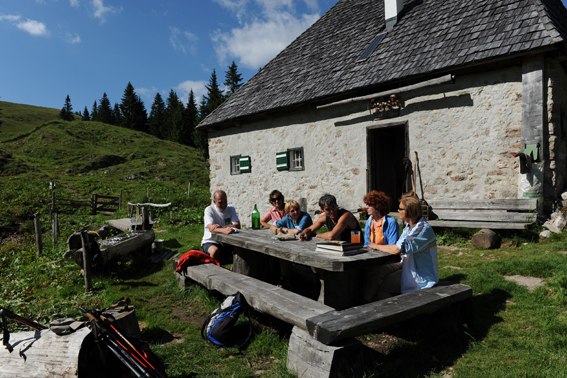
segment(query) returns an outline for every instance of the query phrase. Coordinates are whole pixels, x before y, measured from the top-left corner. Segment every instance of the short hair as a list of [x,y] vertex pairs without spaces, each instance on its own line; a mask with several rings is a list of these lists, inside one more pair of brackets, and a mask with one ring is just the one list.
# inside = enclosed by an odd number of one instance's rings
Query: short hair
[[292,210],[290,209],[295,209],[299,211],[300,211],[300,205],[297,201],[293,200],[289,200],[287,201],[286,201],[284,209],[285,214],[287,214]]
[[319,198],[319,206],[322,210],[323,209],[327,206],[331,206],[336,207],[337,205],[336,197],[330,194],[326,194]]
[[411,196],[403,196],[400,201],[401,205],[405,206],[405,216],[410,219],[415,220],[419,219],[422,215],[422,209],[420,200],[418,198]]
[[365,195],[363,199],[364,203],[368,206],[375,208],[380,214],[384,215],[389,213],[389,209],[390,199],[383,191],[372,190]]
[[213,194],[213,200],[218,196],[216,195],[220,196],[224,196],[226,199],[227,195],[226,192],[222,190],[216,190]]
[[272,201],[272,199],[283,198],[284,198],[283,194],[278,190],[273,190],[269,195],[269,200]]

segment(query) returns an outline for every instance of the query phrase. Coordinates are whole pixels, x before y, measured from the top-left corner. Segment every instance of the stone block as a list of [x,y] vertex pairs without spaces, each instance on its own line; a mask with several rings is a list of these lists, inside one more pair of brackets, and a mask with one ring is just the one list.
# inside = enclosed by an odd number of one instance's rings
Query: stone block
[[501,242],[501,237],[493,231],[489,229],[482,229],[474,234],[472,238],[472,243],[476,248],[485,249],[493,249],[500,248]]
[[355,339],[347,340],[335,346],[326,345],[319,342],[310,336],[308,332],[297,327],[293,327],[290,337],[288,351],[287,368],[301,378],[355,377],[361,375],[365,364],[360,362],[363,355],[364,345]]

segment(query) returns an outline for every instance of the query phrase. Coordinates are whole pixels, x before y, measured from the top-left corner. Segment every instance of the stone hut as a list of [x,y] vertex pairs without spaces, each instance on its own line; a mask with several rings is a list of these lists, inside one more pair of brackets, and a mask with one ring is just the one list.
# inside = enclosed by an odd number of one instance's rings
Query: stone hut
[[311,214],[318,209],[317,200],[324,193],[334,194],[341,206],[353,210],[362,205],[362,198],[369,189],[381,189],[397,200],[404,190],[405,168],[418,152],[425,198],[430,200],[447,199],[495,199],[540,198],[540,211],[548,214],[567,187],[567,11],[560,0],[340,0],[331,9],[271,61],[198,126],[208,132],[211,189],[223,188],[243,219],[248,218],[255,202],[264,212],[270,190],[279,189],[289,199],[298,199]]

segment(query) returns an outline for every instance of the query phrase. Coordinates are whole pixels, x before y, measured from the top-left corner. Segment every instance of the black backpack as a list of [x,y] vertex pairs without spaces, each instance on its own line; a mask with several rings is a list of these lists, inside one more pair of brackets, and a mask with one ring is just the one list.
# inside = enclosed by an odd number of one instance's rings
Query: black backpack
[[205,321],[201,329],[201,334],[203,338],[208,340],[220,347],[235,347],[240,349],[248,343],[252,333],[252,329],[249,317],[246,315],[247,323],[244,325],[236,324],[241,314],[246,314],[248,310],[248,305],[243,295],[239,291],[238,293],[228,296],[221,304],[221,305],[210,314]]

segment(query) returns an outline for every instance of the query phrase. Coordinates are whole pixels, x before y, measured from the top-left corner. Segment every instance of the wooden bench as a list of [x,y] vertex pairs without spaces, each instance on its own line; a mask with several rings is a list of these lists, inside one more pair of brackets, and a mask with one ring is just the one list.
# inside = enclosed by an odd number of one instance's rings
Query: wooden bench
[[230,295],[240,291],[250,306],[260,313],[268,314],[287,323],[307,330],[306,319],[334,310],[333,308],[311,299],[251,277],[237,273],[231,271],[213,264],[203,264],[188,267],[184,274],[175,273],[181,287],[186,285],[186,277],[202,285],[208,289],[216,291],[224,295]]
[[[332,344],[345,339],[361,336],[414,317],[419,315],[430,314],[452,305],[465,305],[472,297],[472,290],[469,286],[461,284],[450,284],[408,293],[339,311],[332,311],[307,319],[307,328],[312,337],[324,344]],[[467,311],[466,306],[463,310]]]
[[358,369],[363,369],[362,350],[365,346],[353,337],[363,335],[421,314],[432,313],[442,308],[464,302],[472,297],[472,291],[470,287],[458,284],[436,287],[338,311],[327,305],[251,277],[240,274],[212,264],[188,266],[184,272],[175,273],[180,286],[185,287],[190,280],[225,295],[230,295],[240,291],[252,308],[261,313],[267,314],[294,326],[289,341],[287,367],[301,377],[323,377],[336,376],[345,371],[352,373]]
[[439,227],[493,229],[514,229],[521,230],[526,228],[537,220],[538,199],[493,199],[491,200],[470,200],[466,201],[452,200],[433,200],[428,203],[432,206],[433,212],[440,218],[428,221],[433,227]]

